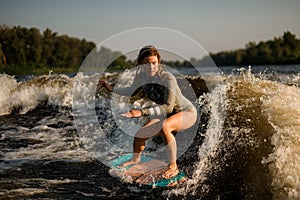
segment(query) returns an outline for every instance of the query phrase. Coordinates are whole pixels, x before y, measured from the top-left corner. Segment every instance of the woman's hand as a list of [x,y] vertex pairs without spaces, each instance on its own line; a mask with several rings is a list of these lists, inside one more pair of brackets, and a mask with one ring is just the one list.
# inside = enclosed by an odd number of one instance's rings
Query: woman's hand
[[142,111],[140,110],[132,110],[126,113],[120,114],[125,117],[132,118],[141,117],[142,115]]
[[97,86],[97,90],[98,94],[103,88],[105,88],[110,92],[114,91],[113,90],[111,86],[109,84],[102,80],[99,80]]

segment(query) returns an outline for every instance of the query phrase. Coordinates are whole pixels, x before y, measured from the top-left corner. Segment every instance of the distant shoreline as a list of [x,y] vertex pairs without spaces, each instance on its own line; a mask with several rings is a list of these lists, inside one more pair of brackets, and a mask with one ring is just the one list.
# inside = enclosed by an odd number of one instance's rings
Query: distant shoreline
[[[101,47],[99,51],[94,51],[96,44],[88,41],[70,37],[66,35],[59,35],[48,28],[41,33],[37,28],[26,28],[18,26],[11,27],[3,25],[0,28],[0,73],[4,73],[10,75],[23,75],[30,74],[37,75],[53,73],[76,73],[88,55],[93,51],[94,55],[93,59],[88,64],[97,70],[105,66],[107,71],[118,71],[132,68],[137,65],[135,60],[129,60],[125,55],[118,51],[111,50],[105,47]],[[211,53],[207,56],[201,59],[191,58],[187,61],[165,61],[164,64],[177,69],[183,69],[192,66],[207,66],[207,60],[212,59],[216,65],[221,67],[232,66],[236,66],[287,65],[300,64],[300,39],[297,39],[295,35],[288,31],[281,36],[268,41],[256,43],[250,41],[245,47],[245,49],[241,49],[229,51],[224,51],[217,53]],[[112,63],[107,62],[112,59]]]

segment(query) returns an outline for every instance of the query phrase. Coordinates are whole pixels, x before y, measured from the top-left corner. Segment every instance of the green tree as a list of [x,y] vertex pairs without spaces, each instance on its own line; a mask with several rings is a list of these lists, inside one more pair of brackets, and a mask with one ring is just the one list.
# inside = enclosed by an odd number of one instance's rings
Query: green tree
[[41,64],[42,54],[42,36],[39,31],[39,30],[35,28],[31,28],[28,32],[27,30],[27,34],[25,38],[26,44],[26,53],[27,63],[31,66],[37,67],[36,66]]
[[0,68],[2,72],[2,69],[5,64],[5,58],[2,48],[2,44],[0,44],[0,60],[1,58],[0,63]]
[[288,31],[289,32],[285,32],[283,36],[283,54],[285,58],[286,62],[292,63],[296,61],[300,56],[300,47],[299,40],[296,39],[296,36]]
[[57,33],[53,33],[50,29],[46,29],[42,35],[39,30],[35,28],[30,28],[30,29],[18,26],[13,27],[5,26],[0,26],[0,42],[2,49],[2,54],[5,55],[7,65],[5,68],[6,72],[11,74],[18,73],[30,73],[43,70],[46,72],[51,68],[72,69],[74,70],[78,68],[80,64],[88,53],[95,47],[94,43],[69,37],[65,35],[59,37]]
[[49,29],[48,28],[43,32],[42,47],[42,52],[41,65],[45,67],[54,67],[55,63],[55,54],[54,56],[55,48],[55,40],[57,36],[57,34],[55,31],[54,33]]
[[273,60],[275,64],[278,63],[282,63],[284,59],[283,50],[283,39],[281,38],[274,38],[273,42],[270,44],[271,47]]

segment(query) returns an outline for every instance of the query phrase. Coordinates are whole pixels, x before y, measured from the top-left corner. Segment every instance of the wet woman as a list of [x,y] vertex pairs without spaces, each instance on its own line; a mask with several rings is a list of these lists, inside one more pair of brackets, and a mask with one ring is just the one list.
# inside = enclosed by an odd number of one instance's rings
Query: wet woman
[[149,99],[156,103],[156,106],[145,108],[139,110],[135,109],[123,114],[124,117],[133,118],[144,116],[149,116],[149,121],[145,123],[143,127],[135,134],[133,145],[133,157],[122,165],[124,167],[141,162],[140,161],[142,152],[145,148],[146,140],[155,136],[160,135],[167,146],[169,165],[167,171],[163,174],[162,178],[170,178],[177,175],[179,172],[176,161],[177,151],[176,141],[173,133],[190,128],[196,121],[197,117],[197,113],[196,109],[190,101],[182,95],[181,91],[173,74],[162,68],[160,52],[152,45],[143,47],[139,52],[137,72],[133,82],[129,87],[119,88],[121,87],[113,87],[104,81],[100,80],[98,83],[98,90],[105,88],[109,91],[122,95],[129,96],[133,94],[138,88],[142,88]]

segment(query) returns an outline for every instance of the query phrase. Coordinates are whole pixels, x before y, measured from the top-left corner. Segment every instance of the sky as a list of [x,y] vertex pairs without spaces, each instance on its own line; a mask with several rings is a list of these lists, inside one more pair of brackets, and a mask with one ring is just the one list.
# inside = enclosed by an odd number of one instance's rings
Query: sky
[[[159,27],[174,30],[184,34],[191,38],[197,42],[210,53],[214,53],[244,48],[247,43],[264,41],[273,39],[275,37],[281,37],[285,31],[289,31],[296,35],[299,39],[300,33],[300,0],[226,0],[222,1],[212,0],[154,0],[150,1],[132,0],[19,0],[0,0],[0,25],[19,26],[31,28],[36,26],[41,32],[48,28],[59,34],[66,34],[70,36],[88,40],[98,44],[110,37],[121,32],[137,28],[148,27]],[[189,47],[184,47],[188,52]]]

